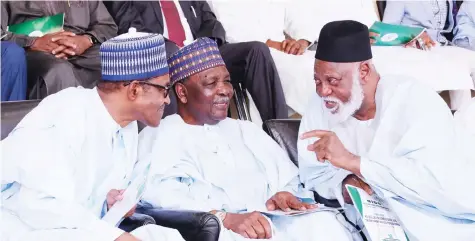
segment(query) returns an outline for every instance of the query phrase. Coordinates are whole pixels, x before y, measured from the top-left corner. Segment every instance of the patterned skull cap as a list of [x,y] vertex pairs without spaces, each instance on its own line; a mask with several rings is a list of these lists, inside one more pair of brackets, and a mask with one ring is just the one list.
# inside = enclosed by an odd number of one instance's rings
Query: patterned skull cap
[[108,40],[100,45],[100,52],[102,71],[102,80],[107,81],[122,81],[143,80],[164,75],[168,73],[169,69],[166,59],[165,41],[162,35],[156,34],[137,32],[135,28],[130,28],[128,33],[123,34]]
[[214,67],[221,66],[226,66],[221,56],[216,42],[209,38],[199,38],[179,50],[168,59],[168,63],[170,71],[170,80],[171,84],[175,84],[176,82],[195,74]]

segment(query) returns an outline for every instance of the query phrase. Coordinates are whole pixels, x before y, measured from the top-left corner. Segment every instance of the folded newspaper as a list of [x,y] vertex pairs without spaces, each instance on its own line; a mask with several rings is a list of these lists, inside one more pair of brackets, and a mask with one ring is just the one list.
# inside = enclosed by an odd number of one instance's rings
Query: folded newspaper
[[47,16],[40,18],[23,22],[18,24],[7,26],[7,31],[17,34],[26,35],[32,37],[41,37],[46,34],[58,32],[63,30],[64,22],[64,13],[60,13],[52,16]]
[[396,46],[403,45],[408,43],[414,39],[418,38],[425,30],[425,28],[417,27],[412,27],[401,25],[397,25],[389,24],[377,21],[370,27],[369,31],[379,34],[379,36],[371,37],[377,41],[372,45],[379,46]]
[[389,208],[385,200],[375,195],[371,196],[361,189],[347,184],[346,187],[355,207],[362,218],[365,227],[372,241],[409,241],[403,229],[399,223],[394,213]]

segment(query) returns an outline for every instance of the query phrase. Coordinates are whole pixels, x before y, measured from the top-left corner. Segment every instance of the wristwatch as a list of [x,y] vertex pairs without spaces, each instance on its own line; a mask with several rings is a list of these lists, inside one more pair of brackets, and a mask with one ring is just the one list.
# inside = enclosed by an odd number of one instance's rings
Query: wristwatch
[[221,223],[223,223],[226,217],[226,215],[227,213],[223,211],[215,211],[217,212],[213,215],[217,216]]
[[92,45],[97,44],[99,44],[99,42],[95,36],[89,33],[85,33],[82,35],[88,36],[90,40]]

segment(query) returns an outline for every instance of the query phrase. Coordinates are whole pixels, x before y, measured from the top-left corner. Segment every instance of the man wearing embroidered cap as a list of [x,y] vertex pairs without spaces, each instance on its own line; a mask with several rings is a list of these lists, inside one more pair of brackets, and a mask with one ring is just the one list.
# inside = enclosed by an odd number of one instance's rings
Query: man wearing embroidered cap
[[[137,120],[151,126],[158,126],[165,105],[169,103],[168,92],[169,78],[163,36],[155,34],[137,33],[133,32],[106,41],[101,46],[102,80],[95,89],[69,88],[47,97],[25,117],[2,143],[2,158],[3,164],[2,183],[2,223],[0,227],[3,240],[36,240],[52,241],[57,240],[98,240],[103,241],[148,239],[150,234],[158,240],[167,240],[167,235],[181,239],[177,231],[149,225],[134,231],[138,238],[122,231],[115,226],[119,220],[109,222],[101,219],[122,195],[129,182],[135,182],[148,171],[148,163],[136,162],[138,134]],[[123,216],[129,216],[132,211]]]
[[[316,94],[311,100],[300,125],[300,134],[302,139],[298,141],[298,148],[300,175],[306,187],[327,199],[337,199],[342,206],[346,206],[347,217],[361,226],[361,220],[357,219],[345,185],[349,184],[361,188],[370,194],[374,194],[386,200],[403,228],[409,240],[471,240],[475,235],[475,192],[469,191],[475,166],[472,156],[464,155],[467,144],[462,137],[458,135],[453,117],[447,105],[436,92],[416,81],[403,76],[380,76],[372,62],[371,46],[367,39],[370,30],[358,21],[332,21],[323,27],[319,38],[314,71]],[[405,241],[407,237],[393,237]]]
[[296,217],[267,217],[257,211],[278,210],[304,210],[317,208],[314,204],[301,202],[296,196],[306,197],[313,201],[313,195],[304,191],[300,185],[297,168],[290,160],[284,151],[260,128],[251,122],[235,120],[227,118],[229,103],[233,93],[229,75],[215,42],[207,38],[200,38],[171,56],[168,60],[171,79],[178,101],[178,114],[166,117],[158,128],[147,127],[141,133],[139,139],[139,161],[153,162],[150,172],[148,187],[142,201],[156,207],[187,209],[213,212],[221,221],[222,226],[219,240],[269,239],[286,241],[299,240],[351,240],[351,236],[337,220],[335,212],[319,212]]

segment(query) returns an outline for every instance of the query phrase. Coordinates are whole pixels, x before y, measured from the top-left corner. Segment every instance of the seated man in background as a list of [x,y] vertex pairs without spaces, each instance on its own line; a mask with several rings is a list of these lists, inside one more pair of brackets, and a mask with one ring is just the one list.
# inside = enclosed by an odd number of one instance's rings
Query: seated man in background
[[[430,49],[438,44],[443,46],[452,45],[452,32],[455,26],[455,17],[454,10],[458,10],[453,1],[438,0],[422,1],[407,1],[391,0],[387,2],[383,18],[383,22],[393,24],[399,24],[409,26],[422,27],[426,29],[426,33],[422,37],[423,42]],[[451,106],[454,111],[471,99],[470,89],[474,89],[475,77],[475,54],[464,49],[453,47],[446,47],[442,48],[435,48],[427,54],[427,58],[435,60],[440,59],[444,69],[450,69],[450,75],[443,81],[449,83],[445,89],[437,88],[434,90],[455,90],[450,92],[451,98]],[[463,76],[457,77],[452,76],[453,73],[464,73],[466,76],[471,75],[471,86],[466,86],[468,83]],[[426,58],[420,58],[421,56],[414,55],[413,60],[417,61],[416,67],[421,65]],[[433,69],[442,69],[435,66],[429,66]],[[431,81],[436,85],[441,85],[436,81]],[[415,41],[408,46],[415,46]],[[455,64],[459,67],[448,67]],[[462,71],[456,70],[462,66]],[[433,71],[435,74],[439,71]],[[468,70],[468,75],[465,74]]]
[[178,114],[169,116],[162,121],[159,128],[146,127],[140,134],[139,143],[139,161],[152,162],[150,172],[148,186],[143,198],[145,207],[160,207],[209,211],[218,216],[222,225],[219,241],[257,239],[267,239],[288,241],[317,240],[352,240],[350,232],[342,225],[347,223],[338,212],[319,212],[296,217],[277,217],[267,218],[257,211],[272,210],[304,210],[316,208],[313,204],[300,202],[295,195],[311,194],[302,190],[297,172],[297,168],[290,160],[285,152],[258,126],[253,123],[226,118],[229,105],[233,92],[229,74],[221,57],[216,43],[208,38],[201,38],[179,50],[168,59],[172,84],[178,100]]
[[301,114],[303,112],[309,93],[307,89],[313,82],[311,74],[313,54],[307,51],[307,47],[314,42],[318,35],[314,32],[313,21],[314,15],[308,11],[308,7],[309,1],[298,0],[292,1],[253,1],[252,3],[244,1],[209,1],[211,7],[216,14],[217,18],[223,25],[226,30],[226,38],[230,43],[234,43],[250,41],[258,41],[267,45],[274,60],[280,77],[287,105],[294,111]]
[[18,101],[26,99],[27,87],[27,70],[25,53],[24,49],[20,47],[14,43],[7,41],[2,41],[1,44],[1,101]]
[[[163,37],[157,34],[135,33],[131,32],[104,42],[100,49],[102,68],[102,79],[94,89],[68,88],[46,98],[24,118],[2,143],[1,220],[0,231],[3,241],[36,241],[91,240],[114,241],[163,240],[183,240],[177,230],[166,229],[155,225],[148,225],[135,230],[132,234],[126,233],[115,226],[119,220],[109,222],[102,219],[118,200],[122,199],[123,190],[132,182],[141,181],[147,174],[150,163],[137,162],[138,129],[136,119],[149,126],[158,126],[163,112],[164,106],[169,103],[168,92],[169,77]],[[131,67],[117,63],[141,63]],[[123,216],[129,216],[132,210]]]
[[[372,46],[374,64],[382,74],[402,74],[429,85],[433,90],[438,91],[450,90],[451,100],[451,107],[455,110],[470,99],[470,89],[474,89],[474,81],[471,76],[472,72],[475,79],[475,55],[471,52],[461,48],[453,47],[435,48],[431,51],[422,51],[412,48],[403,48],[400,46]],[[311,12],[313,30],[317,36],[322,28],[327,22],[342,20],[354,20],[363,23],[369,27],[376,21],[379,21],[374,2],[371,0],[341,0],[337,1],[316,1],[308,2],[305,6],[307,10]],[[294,79],[298,84],[287,87],[295,89],[300,93],[301,102],[306,105],[314,90],[314,82],[308,82],[301,79]],[[307,60],[311,63],[315,62],[313,58]]]
[[[222,56],[231,74],[232,82],[240,83],[248,90],[256,106],[262,120],[285,118],[288,116],[286,104],[278,73],[271,55],[265,44],[257,42],[241,42],[231,44],[227,43],[226,32],[222,25],[216,18],[206,1],[115,1],[113,2],[105,2],[106,6],[117,23],[120,33],[132,26],[147,32],[163,34],[166,39],[167,55],[168,57],[182,47],[200,37],[209,37],[217,42]],[[165,110],[165,115],[176,113],[176,99],[171,92],[171,105]]]
[[454,31],[454,36],[453,43],[457,46],[469,49],[475,51],[475,1],[464,1],[461,6],[458,12],[456,20],[456,25]]
[[64,26],[64,31],[45,35],[41,37],[34,37],[8,32],[4,40],[12,41],[26,49],[28,68],[29,98],[33,99],[40,98],[59,91],[68,87],[81,86],[88,88],[92,88],[101,75],[99,51],[99,44],[117,35],[117,27],[101,1],[2,1],[1,5],[2,17],[1,27],[3,33],[8,26],[43,17],[61,13],[65,13]]
[[[401,76],[380,75],[373,64],[370,44],[367,38],[369,31],[366,26],[358,22],[348,20],[331,22],[324,26],[320,34],[314,69],[316,89],[316,93],[311,100],[301,122],[299,133],[302,139],[298,141],[299,165],[301,178],[306,187],[329,199],[337,199],[342,206],[352,203],[345,187],[346,183],[357,186],[386,200],[400,222],[410,240],[468,240],[475,236],[475,193],[469,191],[475,166],[474,157],[461,155],[465,150],[463,140],[457,134],[454,118],[441,97],[424,85]],[[353,207],[346,206],[347,217],[354,222],[359,221]]]
[[386,23],[418,27],[422,27],[426,29],[427,35],[422,36],[425,43],[429,48],[435,45],[435,42],[445,45],[449,44],[451,39],[447,39],[447,34],[451,33],[455,26],[454,24],[455,16],[453,13],[454,5],[453,1],[439,0],[417,1],[388,0],[387,2],[382,21]]

